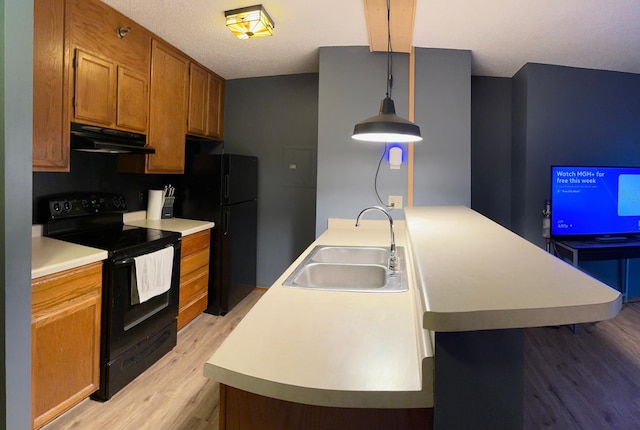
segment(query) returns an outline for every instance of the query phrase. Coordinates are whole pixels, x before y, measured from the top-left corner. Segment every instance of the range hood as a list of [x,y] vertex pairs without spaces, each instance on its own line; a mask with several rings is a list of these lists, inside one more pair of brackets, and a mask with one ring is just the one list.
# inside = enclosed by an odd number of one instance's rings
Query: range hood
[[146,146],[146,136],[143,134],[134,133],[106,128],[75,123],[71,123],[71,150],[90,152],[118,154],[154,154],[156,149]]

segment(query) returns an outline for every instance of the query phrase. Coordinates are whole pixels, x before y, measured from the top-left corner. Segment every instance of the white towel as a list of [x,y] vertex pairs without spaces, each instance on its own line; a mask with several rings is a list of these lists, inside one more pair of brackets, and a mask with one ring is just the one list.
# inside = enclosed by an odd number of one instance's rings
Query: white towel
[[174,248],[170,246],[161,250],[140,256],[134,257],[135,267],[133,275],[135,276],[131,292],[131,296],[132,304],[142,303],[169,290],[171,286],[172,273],[173,267]]

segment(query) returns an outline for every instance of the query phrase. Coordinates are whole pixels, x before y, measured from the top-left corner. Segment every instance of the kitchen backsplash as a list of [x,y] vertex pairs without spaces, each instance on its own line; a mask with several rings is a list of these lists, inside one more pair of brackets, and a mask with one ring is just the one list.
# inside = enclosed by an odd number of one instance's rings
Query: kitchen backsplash
[[[162,188],[165,184],[176,183],[178,175],[150,175],[126,173],[118,173],[117,168],[117,154],[89,153],[70,151],[70,172],[66,173],[38,172],[33,172],[33,201],[32,224],[40,224],[44,222],[42,207],[43,202],[50,196],[63,193],[87,191],[92,192],[107,192],[124,194],[129,211],[146,210],[148,189]],[[177,188],[176,193],[181,192]]]

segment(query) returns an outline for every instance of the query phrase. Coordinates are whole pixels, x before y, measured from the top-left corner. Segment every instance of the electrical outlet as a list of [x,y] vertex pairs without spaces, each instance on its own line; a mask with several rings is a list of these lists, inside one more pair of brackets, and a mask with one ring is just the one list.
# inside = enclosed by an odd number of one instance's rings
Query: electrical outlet
[[392,209],[402,209],[403,205],[403,196],[392,196],[391,194],[388,198],[388,206]]

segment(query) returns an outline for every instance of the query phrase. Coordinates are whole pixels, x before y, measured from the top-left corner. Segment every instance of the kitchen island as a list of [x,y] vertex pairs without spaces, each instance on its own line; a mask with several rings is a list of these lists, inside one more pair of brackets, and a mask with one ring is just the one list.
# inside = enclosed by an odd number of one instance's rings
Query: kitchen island
[[[389,222],[371,220],[356,230],[353,220],[330,220],[329,227],[275,283],[204,366],[204,375],[222,383],[221,415],[230,427],[238,416],[231,407],[225,410],[225,398],[231,391],[234,402],[243,401],[245,410],[268,399],[278,400],[268,408],[291,411],[292,405],[313,405],[328,410],[371,410],[373,416],[383,409],[399,411],[396,422],[407,419],[410,428],[462,429],[481,428],[522,428],[522,328],[602,320],[615,316],[622,306],[620,294],[464,206],[406,209],[407,222],[396,222],[396,239],[406,250],[409,291],[398,293],[355,293],[339,291],[313,291],[282,286],[285,279],[316,245],[389,245]],[[264,419],[288,419],[292,428],[300,428],[291,416],[304,417],[301,411],[287,415],[269,414]],[[407,418],[411,411],[423,411],[418,419]]]

